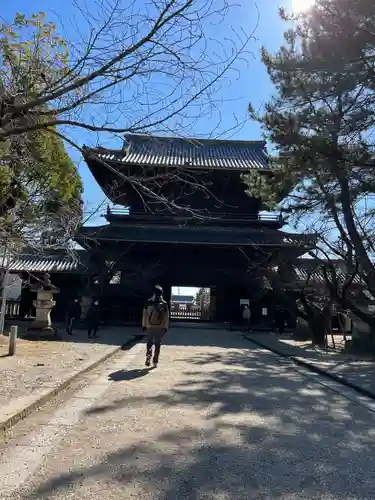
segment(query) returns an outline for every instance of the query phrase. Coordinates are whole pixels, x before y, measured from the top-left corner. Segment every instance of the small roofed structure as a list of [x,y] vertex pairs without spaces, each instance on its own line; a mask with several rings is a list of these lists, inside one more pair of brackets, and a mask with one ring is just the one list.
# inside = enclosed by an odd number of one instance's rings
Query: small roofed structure
[[83,288],[85,280],[91,275],[90,266],[88,262],[89,254],[84,250],[69,252],[62,250],[51,251],[44,254],[25,250],[22,254],[1,258],[2,272],[8,269],[9,274],[7,296],[7,306],[6,315],[12,317],[18,317],[22,318],[33,315],[33,301],[36,295],[35,291],[38,284],[42,284],[46,277],[50,277],[51,285],[60,290],[56,306],[52,311],[53,320],[62,321],[65,317],[67,305],[71,300],[74,294],[79,294]]

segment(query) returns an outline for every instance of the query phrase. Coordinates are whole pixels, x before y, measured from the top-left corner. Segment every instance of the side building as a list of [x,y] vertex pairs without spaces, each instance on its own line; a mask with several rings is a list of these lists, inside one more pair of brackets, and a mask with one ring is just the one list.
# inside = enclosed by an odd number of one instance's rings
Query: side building
[[[76,250],[72,252],[61,250],[50,251],[44,254],[36,252],[31,249],[25,249],[19,255],[1,258],[0,275],[0,288],[2,297],[3,277],[6,277],[6,317],[11,318],[23,319],[35,316],[35,308],[33,304],[37,294],[33,290],[33,285],[41,282],[46,273],[50,276],[52,282],[59,290],[56,299],[56,304],[51,313],[52,320],[60,322],[64,321],[67,308],[74,295],[81,296],[93,279],[88,260],[90,256],[86,250]],[[7,268],[8,274],[4,273]]]
[[122,150],[85,149],[85,159],[94,177],[110,201],[119,208],[106,210],[106,223],[98,227],[82,226],[77,236],[77,242],[88,250],[98,275],[102,275],[109,262],[112,267],[112,280],[115,273],[118,281],[101,297],[108,317],[119,322],[137,319],[145,299],[156,282],[164,287],[166,300],[170,301],[172,286],[210,288],[210,320],[221,322],[235,319],[240,313],[240,304],[249,299],[255,323],[267,322],[275,306],[275,298],[265,285],[262,269],[266,266],[275,266],[289,258],[295,259],[314,246],[314,238],[309,235],[293,234],[282,231],[284,223],[281,217],[261,214],[261,200],[249,197],[246,193],[242,176],[252,169],[256,169],[269,176],[268,159],[264,141],[205,140],[135,135],[127,135]]

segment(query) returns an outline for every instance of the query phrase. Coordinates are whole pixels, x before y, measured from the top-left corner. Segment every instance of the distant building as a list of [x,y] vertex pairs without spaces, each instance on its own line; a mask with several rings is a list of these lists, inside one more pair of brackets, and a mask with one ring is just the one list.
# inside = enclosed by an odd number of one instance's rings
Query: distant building
[[195,296],[173,295],[171,297],[171,307],[172,311],[191,311],[199,309],[199,308],[200,307],[195,304]]
[[195,297],[194,296],[176,295],[172,295],[171,298],[171,303],[186,304],[193,304],[195,299]]

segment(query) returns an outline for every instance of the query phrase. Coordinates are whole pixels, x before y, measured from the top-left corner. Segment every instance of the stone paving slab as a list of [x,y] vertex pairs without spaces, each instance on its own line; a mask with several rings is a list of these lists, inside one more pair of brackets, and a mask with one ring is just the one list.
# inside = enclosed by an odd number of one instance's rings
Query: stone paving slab
[[346,354],[339,350],[326,350],[314,347],[310,341],[302,341],[296,340],[287,335],[281,337],[275,334],[267,333],[250,332],[245,335],[250,340],[257,341],[264,345],[287,356],[292,356],[298,361],[319,369],[365,391],[371,393],[375,398],[375,357],[372,355],[364,355]]
[[17,344],[16,355],[11,357],[7,356],[8,348],[8,338],[0,336],[0,375],[2,382],[0,386],[0,429],[5,428],[22,418],[34,408],[41,405],[67,386],[78,375],[119,350],[123,344],[132,339],[135,335],[140,334],[139,328],[102,328],[99,339],[88,341],[84,332],[79,332],[74,338],[64,335],[61,341],[38,341],[18,339]]

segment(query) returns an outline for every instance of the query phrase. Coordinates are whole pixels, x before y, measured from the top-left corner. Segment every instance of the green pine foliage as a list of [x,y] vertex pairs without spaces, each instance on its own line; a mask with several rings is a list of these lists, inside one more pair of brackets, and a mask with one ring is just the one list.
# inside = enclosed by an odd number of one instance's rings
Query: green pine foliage
[[[321,213],[334,212],[340,215],[345,209],[340,198],[345,185],[350,189],[350,203],[356,204],[375,187],[372,172],[374,164],[374,151],[372,133],[375,117],[375,95],[373,91],[375,80],[375,59],[372,55],[375,47],[375,3],[355,0],[317,0],[315,7],[295,20],[284,34],[285,43],[275,55],[262,48],[262,58],[275,89],[274,96],[265,106],[265,113],[260,116],[255,114],[250,106],[251,115],[262,123],[267,137],[277,149],[278,156],[274,161],[277,166],[271,182],[263,183],[263,197],[272,205],[276,204],[271,188],[278,186],[279,190],[286,192],[292,185],[299,194],[288,206],[288,211],[295,214],[319,209]],[[248,180],[250,194],[259,191],[259,180],[253,177]],[[290,25],[290,20],[282,10],[281,17]]]
[[[260,122],[267,138],[276,149],[276,156],[273,160],[272,174],[266,182],[260,179],[260,174],[253,174],[246,179],[249,194],[262,196],[265,205],[274,208],[278,201],[273,189],[286,193],[292,187],[292,192],[282,204],[284,210],[297,222],[303,217],[316,228],[321,247],[345,260],[349,269],[356,268],[370,293],[375,294],[375,268],[373,264],[375,235],[374,210],[368,209],[367,199],[375,193],[375,135],[375,2],[368,0],[316,0],[314,7],[300,15],[289,16],[281,9],[280,14],[285,23],[284,43],[275,54],[262,48],[262,59],[274,87],[273,96],[265,106],[263,114],[256,114],[250,104],[249,110],[252,117]],[[324,235],[319,228],[331,228]],[[344,307],[352,307],[347,299]]]

